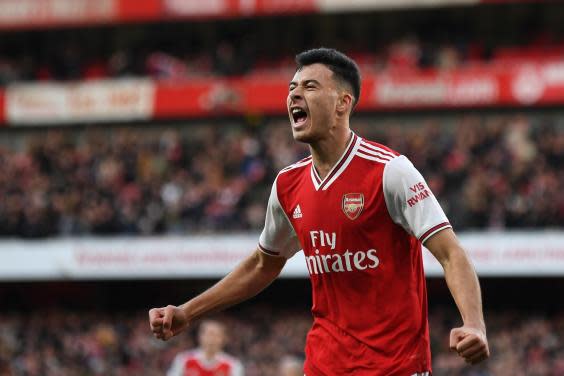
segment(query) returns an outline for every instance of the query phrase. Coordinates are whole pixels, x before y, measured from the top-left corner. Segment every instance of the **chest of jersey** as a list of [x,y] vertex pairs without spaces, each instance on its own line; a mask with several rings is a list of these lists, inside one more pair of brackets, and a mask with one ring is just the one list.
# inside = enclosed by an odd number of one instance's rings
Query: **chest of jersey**
[[361,159],[355,159],[341,175],[326,189],[318,189],[307,174],[303,174],[284,195],[284,205],[288,216],[304,250],[311,275],[332,272],[363,271],[367,272],[378,267],[380,260],[378,254],[379,250],[389,248],[387,244],[382,244],[386,237],[379,235],[390,231],[390,227],[395,226],[390,220],[382,191],[383,164],[366,163]]
[[185,365],[185,376],[230,376],[230,365],[222,362],[212,366],[206,366],[196,359],[189,359]]

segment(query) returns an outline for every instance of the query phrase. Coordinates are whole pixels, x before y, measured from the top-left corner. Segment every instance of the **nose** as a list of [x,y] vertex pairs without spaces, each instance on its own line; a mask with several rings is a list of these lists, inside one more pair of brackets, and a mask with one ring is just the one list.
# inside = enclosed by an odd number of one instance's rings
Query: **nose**
[[289,94],[289,97],[292,102],[294,102],[303,98],[300,88],[297,86],[292,89]]

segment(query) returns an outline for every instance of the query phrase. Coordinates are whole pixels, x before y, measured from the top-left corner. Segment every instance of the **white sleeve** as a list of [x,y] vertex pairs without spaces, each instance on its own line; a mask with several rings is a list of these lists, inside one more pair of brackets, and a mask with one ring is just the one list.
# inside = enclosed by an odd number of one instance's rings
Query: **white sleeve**
[[241,362],[237,361],[235,361],[233,365],[232,373],[231,376],[244,376],[244,369]]
[[383,187],[384,195],[389,214],[394,222],[416,237],[423,243],[433,235],[441,230],[452,227],[438,202],[420,173],[406,157],[402,155],[392,160],[386,164],[383,174]]
[[168,371],[167,370],[166,376],[183,376],[185,355],[181,354],[180,354],[175,357],[171,366]]
[[276,185],[278,184],[276,179],[273,184],[268,204],[265,221],[265,225],[259,239],[259,248],[264,252],[270,255],[279,256],[287,258],[292,257],[295,253],[301,249],[299,241],[292,225],[289,220],[280,203],[278,197]]

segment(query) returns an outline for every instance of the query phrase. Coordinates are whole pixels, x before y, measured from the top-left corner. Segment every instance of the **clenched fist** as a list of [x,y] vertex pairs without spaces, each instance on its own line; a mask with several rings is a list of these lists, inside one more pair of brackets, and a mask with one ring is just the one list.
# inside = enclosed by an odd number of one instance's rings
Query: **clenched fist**
[[164,340],[165,341],[177,335],[187,327],[189,323],[185,312],[180,308],[169,304],[168,306],[159,308],[154,308],[149,311],[149,318],[151,330],[155,338]]
[[488,358],[490,354],[485,331],[477,328],[466,326],[452,329],[450,333],[450,349],[457,352],[468,364],[476,364]]

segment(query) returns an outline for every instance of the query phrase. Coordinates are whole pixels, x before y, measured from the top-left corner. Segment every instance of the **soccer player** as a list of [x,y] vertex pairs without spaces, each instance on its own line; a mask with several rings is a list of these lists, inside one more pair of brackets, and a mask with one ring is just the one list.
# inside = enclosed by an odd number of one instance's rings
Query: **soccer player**
[[286,356],[281,359],[279,366],[279,372],[278,376],[303,376],[303,363],[304,362],[293,356]]
[[199,346],[197,349],[180,353],[175,358],[170,369],[167,373],[167,376],[244,376],[243,368],[240,362],[235,358],[227,354],[222,351],[226,339],[225,326],[219,322],[212,320],[205,320],[200,325],[198,336]]
[[287,107],[294,139],[309,144],[311,156],[281,170],[273,184],[264,226],[257,249],[213,287],[178,307],[172,305],[149,310],[150,325],[155,336],[165,341],[176,335],[197,319],[250,298],[268,286],[280,273],[287,259],[303,248],[312,285],[314,322],[307,338],[304,371],[307,376],[352,375],[360,376],[431,375],[431,365],[426,290],[421,251],[423,243],[443,266],[447,283],[462,317],[463,325],[450,332],[450,347],[468,363],[478,363],[489,356],[479,283],[473,267],[466,253],[459,243],[444,213],[421,175],[406,157],[385,146],[362,138],[349,129],[349,118],[360,97],[360,73],[354,61],[338,51],[322,48],[303,52],[296,57],[297,70],[289,85]]

